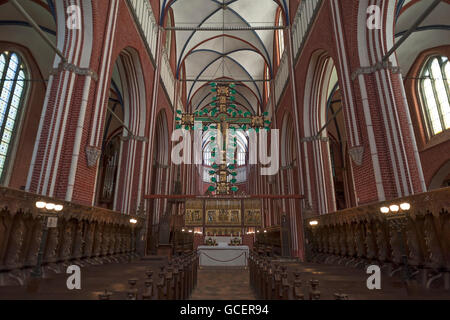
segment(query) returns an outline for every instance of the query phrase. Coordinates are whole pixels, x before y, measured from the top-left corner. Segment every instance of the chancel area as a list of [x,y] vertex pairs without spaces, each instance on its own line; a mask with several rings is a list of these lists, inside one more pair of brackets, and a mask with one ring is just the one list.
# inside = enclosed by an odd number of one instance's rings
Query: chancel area
[[441,0],[0,0],[0,300],[367,300],[450,299],[450,2]]

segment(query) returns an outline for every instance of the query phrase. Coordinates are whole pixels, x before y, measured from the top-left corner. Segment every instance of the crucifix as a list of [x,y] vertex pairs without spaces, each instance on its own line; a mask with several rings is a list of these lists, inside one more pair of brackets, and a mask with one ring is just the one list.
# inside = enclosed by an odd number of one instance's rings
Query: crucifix
[[[201,110],[190,113],[184,113],[180,110],[177,110],[176,123],[176,129],[197,130],[203,130],[203,132],[210,130],[216,130],[217,134],[211,134],[210,139],[210,143],[215,146],[211,155],[215,160],[209,173],[212,177],[211,180],[216,186],[211,185],[207,190],[220,195],[227,195],[233,192],[237,192],[238,188],[233,185],[237,182],[236,177],[237,161],[235,158],[235,152],[237,145],[236,130],[248,131],[253,130],[257,132],[263,128],[269,131],[271,123],[268,112],[263,113],[263,115],[252,115],[250,111],[244,112],[237,107],[234,94],[237,93],[235,83],[225,84],[210,83],[211,91],[216,94],[209,105]],[[202,124],[199,129],[198,123]],[[231,180],[228,176],[232,176]]]

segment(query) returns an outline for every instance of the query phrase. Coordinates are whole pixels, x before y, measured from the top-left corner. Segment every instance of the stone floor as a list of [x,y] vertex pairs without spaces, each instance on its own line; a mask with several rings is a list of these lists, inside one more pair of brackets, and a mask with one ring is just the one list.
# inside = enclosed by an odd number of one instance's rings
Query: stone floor
[[153,278],[156,281],[160,266],[165,262],[156,260],[150,261],[139,261],[122,264],[93,265],[81,268],[81,290],[68,290],[66,284],[69,274],[56,274],[47,279],[41,280],[38,293],[29,293],[26,286],[22,287],[18,286],[10,287],[0,287],[0,300],[98,300],[98,295],[106,290],[112,293],[111,300],[125,300],[129,279],[138,279],[137,286],[142,293],[146,277],[145,272],[151,268],[154,272]]
[[340,293],[347,294],[350,300],[401,300],[432,299],[439,300],[443,299],[450,300],[450,291],[434,289],[427,290],[418,286],[407,291],[402,281],[401,277],[390,277],[384,274],[381,275],[381,290],[369,290],[367,287],[367,280],[370,275],[366,274],[365,270],[337,265],[329,265],[309,263],[282,263],[287,266],[292,281],[294,277],[292,272],[296,270],[301,273],[302,287],[306,299],[309,295],[309,280],[315,279],[319,281],[319,291],[321,291],[321,299],[328,300],[334,299],[334,293]]
[[[82,269],[82,289],[70,291],[66,286],[66,282],[69,275],[63,273],[41,281],[39,293],[28,293],[26,287],[0,287],[0,300],[98,300],[98,294],[106,289],[112,292],[111,300],[121,300],[126,298],[126,291],[128,287],[128,279],[137,278],[140,291],[142,292],[145,275],[145,271],[150,268],[155,271],[155,276],[163,261],[153,260],[142,260],[124,264],[112,264],[86,267]],[[400,279],[382,276],[382,290],[368,290],[366,286],[367,274],[362,270],[339,266],[304,263],[286,263],[290,271],[297,270],[301,272],[301,278],[303,282],[303,291],[306,298],[308,294],[309,280],[314,278],[320,281],[319,289],[322,294],[322,299],[334,299],[334,293],[344,293],[348,295],[350,300],[376,300],[385,299],[389,300],[420,299],[443,299],[450,300],[450,291],[435,290],[419,290],[412,296],[407,295]],[[249,284],[249,271],[242,269],[200,269],[198,273],[198,285],[191,298],[193,300],[252,300],[256,298]]]
[[249,274],[248,270],[240,269],[230,269],[210,268],[208,269],[201,269],[198,273],[198,284],[191,297],[191,300],[254,300],[255,297],[249,283]]

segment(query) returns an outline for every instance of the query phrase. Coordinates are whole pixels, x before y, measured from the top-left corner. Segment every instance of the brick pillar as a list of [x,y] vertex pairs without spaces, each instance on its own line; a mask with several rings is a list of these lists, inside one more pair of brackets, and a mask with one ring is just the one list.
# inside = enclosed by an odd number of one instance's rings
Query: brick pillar
[[340,77],[340,84],[344,100],[344,112],[347,130],[357,202],[361,204],[404,196],[425,191],[422,169],[413,132],[402,80],[397,68],[396,56],[391,57],[390,64],[381,64],[382,57],[393,45],[395,2],[377,0],[374,4],[379,6],[382,17],[383,25],[381,29],[369,29],[367,25],[369,0],[350,2],[332,0],[330,4],[335,43],[338,59],[335,63]]
[[[27,191],[92,206],[100,150],[97,145],[91,145],[89,141],[95,120],[96,111],[106,104],[105,97],[108,91],[111,63],[111,55],[115,32],[119,1],[113,1],[98,3],[86,0],[79,3],[79,12],[67,9],[73,3],[68,0],[55,2],[58,21],[57,45],[67,59],[67,63],[62,63],[59,57],[55,58],[52,75],[50,77],[29,173],[27,184]],[[67,19],[79,17],[81,24],[76,28],[70,28]],[[94,29],[94,21],[103,27]],[[96,12],[108,12],[100,16]],[[100,59],[92,59],[93,56],[100,56]],[[98,37],[102,41],[96,41]]]

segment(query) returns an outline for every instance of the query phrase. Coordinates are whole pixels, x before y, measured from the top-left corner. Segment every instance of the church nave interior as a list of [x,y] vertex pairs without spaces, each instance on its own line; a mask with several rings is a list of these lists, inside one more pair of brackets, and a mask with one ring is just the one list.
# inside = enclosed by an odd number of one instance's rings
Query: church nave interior
[[0,300],[418,300],[450,299],[450,29],[450,2],[446,0],[0,0]]

